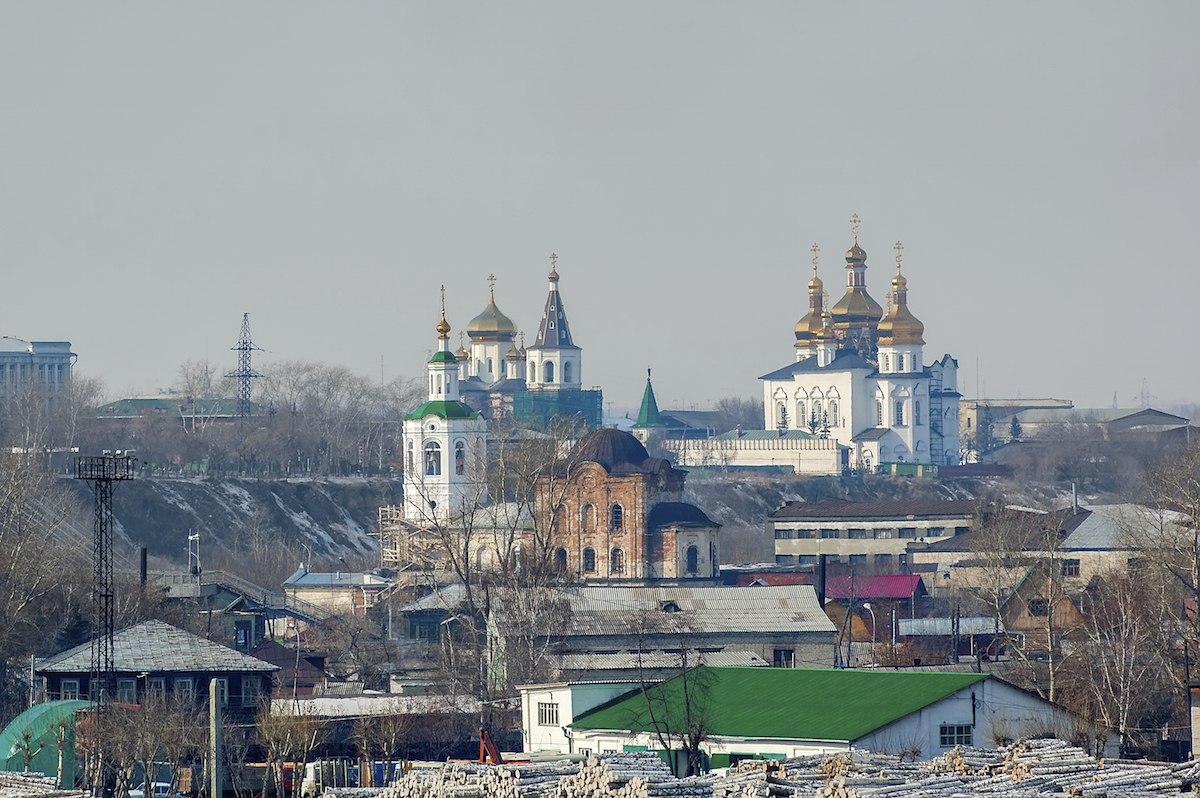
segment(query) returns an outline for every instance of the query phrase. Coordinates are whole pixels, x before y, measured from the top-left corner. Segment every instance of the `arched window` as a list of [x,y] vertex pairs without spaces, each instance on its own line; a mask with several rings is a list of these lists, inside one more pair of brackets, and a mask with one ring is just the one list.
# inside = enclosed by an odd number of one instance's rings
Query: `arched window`
[[596,558],[594,549],[590,548],[583,549],[583,571],[586,573],[594,573],[596,570]]
[[883,357],[883,371],[886,372],[890,369],[890,355],[885,354]]
[[406,471],[410,474],[414,473],[414,443],[410,440],[407,444],[407,448]]
[[567,571],[567,553],[565,549],[560,547],[555,551],[555,568],[559,573]]
[[569,384],[572,380],[572,365],[570,361],[563,363],[562,374],[562,381]]
[[796,407],[796,418],[801,423],[806,422],[807,418],[805,402],[803,401],[798,401]]
[[619,531],[623,529],[623,507],[619,504],[613,504],[610,511],[610,528],[614,531]]
[[543,365],[543,371],[544,375],[543,382],[548,383],[554,383],[554,363],[551,361],[546,361]]
[[459,440],[455,445],[455,471],[456,475],[463,475],[465,472],[465,443]]
[[443,375],[439,374],[436,378],[437,395],[443,395],[443,389],[444,379]]
[[587,504],[583,506],[581,516],[581,531],[585,534],[595,530],[596,525],[595,516],[595,507],[591,504]]
[[619,548],[613,548],[610,554],[610,575],[622,575],[624,571],[624,562],[623,551]]
[[430,442],[425,445],[425,475],[430,476],[440,476],[441,472],[441,452],[439,444],[435,442]]
[[788,429],[788,421],[786,407],[783,402],[777,402],[777,426],[781,429],[785,430]]
[[686,554],[686,572],[689,574],[694,574],[698,572],[698,548],[693,545],[688,547]]
[[494,370],[493,367],[493,362],[492,358],[488,358],[487,363],[487,370],[489,374],[492,374]]
[[894,423],[898,426],[904,425],[904,404],[903,400],[896,400],[895,405]]
[[813,407],[812,412],[812,417],[807,421],[811,425],[815,420],[815,425],[819,427],[822,422],[823,416],[823,410],[821,402],[818,400],[814,400],[812,404]]
[[831,427],[839,427],[839,410],[837,401],[833,400],[830,400],[828,405],[829,423]]
[[898,362],[898,372],[906,372],[906,358],[904,354],[900,354],[897,358]]
[[919,425],[923,424],[922,411],[920,400],[914,400],[913,418],[913,422],[915,425]]
[[876,426],[884,426],[883,405],[882,401],[878,400],[876,402]]

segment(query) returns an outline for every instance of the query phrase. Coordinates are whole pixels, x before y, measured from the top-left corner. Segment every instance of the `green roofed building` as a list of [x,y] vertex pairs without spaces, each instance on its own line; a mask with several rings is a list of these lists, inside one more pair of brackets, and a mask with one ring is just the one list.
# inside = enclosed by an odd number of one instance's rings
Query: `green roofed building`
[[1000,741],[1035,734],[1075,735],[1083,728],[1107,741],[1100,753],[1116,756],[1117,738],[1065,709],[988,674],[867,670],[842,670],[701,666],[643,691],[635,684],[623,695],[568,718],[558,716],[558,704],[546,696],[562,695],[564,684],[524,689],[526,740],[548,738],[533,726],[542,718],[556,716],[560,726],[567,727],[561,742],[575,753],[632,750],[663,750],[659,732],[672,738],[671,748],[679,748],[679,731],[700,721],[709,730],[701,747],[717,768],[744,758],[780,758],[848,750],[883,752],[915,751],[920,759],[935,757],[958,745],[994,746]]
[[[37,704],[18,715],[0,734],[0,770],[22,772],[27,768],[26,756],[30,755],[28,766],[30,772],[58,778],[58,786],[61,790],[74,788],[76,758],[74,749],[76,713],[92,704],[83,700],[56,700]],[[60,749],[67,752],[60,758]]]

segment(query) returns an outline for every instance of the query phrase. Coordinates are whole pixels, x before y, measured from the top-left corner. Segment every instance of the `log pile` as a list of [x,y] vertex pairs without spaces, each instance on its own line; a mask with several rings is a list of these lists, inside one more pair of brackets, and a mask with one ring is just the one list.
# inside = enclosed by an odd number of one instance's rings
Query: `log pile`
[[83,792],[76,790],[60,790],[56,788],[57,778],[44,776],[40,773],[28,773],[8,771],[0,771],[0,798],[83,798]]
[[856,751],[778,760],[742,761],[719,777],[676,779],[654,752],[611,754],[588,758],[585,762],[550,762],[494,766],[471,763],[448,763],[432,768],[416,768],[379,793],[379,798],[703,798],[957,798],[968,795],[994,798],[1159,798],[1170,793],[1200,791],[1200,763],[1194,760],[1173,765],[1119,760],[1099,760],[1061,740],[1025,740],[997,750],[961,746],[927,762],[913,762],[898,756]]

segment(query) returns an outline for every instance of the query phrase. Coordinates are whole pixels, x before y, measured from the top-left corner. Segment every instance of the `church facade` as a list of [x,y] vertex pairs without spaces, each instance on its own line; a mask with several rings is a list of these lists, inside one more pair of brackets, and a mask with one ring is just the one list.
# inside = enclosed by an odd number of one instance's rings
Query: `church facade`
[[809,312],[795,325],[795,362],[762,376],[766,429],[781,432],[800,430],[849,448],[850,466],[867,470],[884,463],[954,464],[959,462],[957,363],[948,353],[930,364],[924,363],[924,326],[909,310],[907,280],[901,272],[902,245],[896,244],[896,272],[891,282],[890,307],[885,311],[866,291],[867,253],[858,245],[858,220],[855,216],[852,246],[846,254],[847,289],[839,301],[827,310],[823,283],[817,275],[817,246],[813,247],[813,276],[808,285]]

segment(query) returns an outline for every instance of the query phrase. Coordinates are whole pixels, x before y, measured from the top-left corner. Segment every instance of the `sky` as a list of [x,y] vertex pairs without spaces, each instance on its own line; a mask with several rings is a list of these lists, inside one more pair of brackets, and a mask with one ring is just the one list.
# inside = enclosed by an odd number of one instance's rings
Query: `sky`
[[1190,363],[1200,282],[1194,237],[1200,204],[1200,4],[1185,2],[938,3],[774,2],[439,2],[0,3],[0,336],[72,342],[78,373],[103,379],[110,398],[168,388],[185,360],[207,357],[232,371],[242,313],[249,312],[258,366],[281,360],[326,361],[378,379],[420,375],[435,342],[442,284],[453,338],[487,304],[488,274],[496,274],[496,304],[533,338],[544,302],[552,251],[574,339],[583,349],[583,383],[603,387],[608,410],[636,409],[650,366],[660,406],[705,408],[723,396],[760,396],[757,377],[793,361],[793,326],[806,311],[813,242],[831,303],[843,293],[851,215],[859,214],[869,292],[885,307],[899,239],[912,312],[925,323],[925,361],[954,355],[965,397],[1066,397],[1080,407],[1171,405],[1200,401],[1200,371]]

